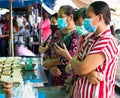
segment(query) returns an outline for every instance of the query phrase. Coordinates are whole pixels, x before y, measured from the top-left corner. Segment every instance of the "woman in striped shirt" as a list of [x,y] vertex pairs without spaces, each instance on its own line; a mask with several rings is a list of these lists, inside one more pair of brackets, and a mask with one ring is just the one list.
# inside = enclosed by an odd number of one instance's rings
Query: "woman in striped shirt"
[[[116,65],[118,58],[118,53],[117,42],[115,38],[111,33],[111,31],[108,26],[111,20],[110,11],[109,7],[105,2],[101,1],[97,1],[90,4],[90,5],[87,10],[87,17],[84,21],[84,26],[87,31],[93,33],[93,35],[83,42],[76,57],[74,58],[70,57],[68,53],[67,55],[66,48],[63,50],[62,49],[62,54],[65,55],[70,62],[71,66],[73,70],[76,75],[79,75],[79,78],[77,79],[73,94],[73,98],[115,98],[115,91],[114,93],[115,81]],[[105,76],[104,77],[103,81],[98,81],[94,84],[91,84],[88,80],[89,73],[93,72],[94,71],[100,73],[101,73]]]

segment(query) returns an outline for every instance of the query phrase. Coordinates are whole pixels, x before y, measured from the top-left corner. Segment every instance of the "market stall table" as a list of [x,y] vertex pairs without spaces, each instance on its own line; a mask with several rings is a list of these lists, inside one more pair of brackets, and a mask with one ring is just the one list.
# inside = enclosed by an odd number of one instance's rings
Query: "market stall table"
[[[27,60],[25,62],[23,63],[28,64],[24,66],[25,68],[22,69],[21,76],[22,74],[22,79],[24,82],[25,83],[29,81],[31,82],[33,87],[42,87],[45,85],[43,84],[48,82],[46,76],[42,67],[40,64],[40,58],[36,57],[22,57],[21,56],[22,60],[20,60],[20,64],[23,60]],[[13,77],[13,66],[16,65],[15,68],[17,67],[17,68],[18,69],[17,65],[18,67],[18,63],[15,63],[17,62],[13,60],[15,60],[14,58],[14,57],[8,57],[6,58],[7,57],[2,57],[1,59],[1,67],[3,67],[2,71],[3,69],[4,70],[6,66],[6,68],[5,72],[6,70],[10,69],[11,74],[10,76],[12,79],[15,78],[14,80],[17,79],[19,80],[19,76],[15,77]],[[2,98],[2,96],[5,96],[4,85],[5,81],[0,81],[0,98]],[[35,64],[31,66],[37,66],[32,68],[34,69],[31,70],[27,69],[26,68],[26,66],[28,66],[29,68],[30,64],[29,66],[30,62],[28,60],[32,60],[30,59],[33,58],[33,62],[30,63]],[[10,66],[7,66],[8,64],[6,65],[6,64],[8,60],[7,58],[12,59],[11,64],[8,65]],[[18,80],[17,82],[13,81],[13,88],[15,84],[19,85],[20,83]],[[19,57],[15,57],[15,58],[20,58]],[[7,59],[6,60],[2,60],[3,59]],[[21,64],[19,67],[22,66]],[[3,63],[2,61],[3,61],[5,62]],[[3,70],[2,72],[3,75]],[[19,71],[17,70],[17,72]],[[9,67],[11,68],[8,68]]]
[[[57,98],[69,98],[67,94],[61,86],[48,86],[46,87],[42,87],[36,88],[38,91],[38,98],[54,98],[52,97]],[[5,95],[3,90],[0,89],[0,98],[6,98],[6,95]],[[7,96],[7,98],[12,98],[9,96]]]

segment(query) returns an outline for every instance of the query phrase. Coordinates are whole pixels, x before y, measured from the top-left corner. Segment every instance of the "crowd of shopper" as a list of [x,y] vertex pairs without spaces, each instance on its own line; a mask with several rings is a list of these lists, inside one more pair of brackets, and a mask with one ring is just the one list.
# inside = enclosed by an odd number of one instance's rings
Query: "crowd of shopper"
[[[28,44],[30,43],[28,42],[39,42],[41,37],[39,33],[39,30],[41,30],[40,32],[42,36],[42,40],[43,38],[44,42],[51,33],[50,24],[50,18],[49,18],[47,13],[46,12],[42,12],[44,13],[42,21],[36,22],[36,24],[34,20],[33,22],[31,18],[31,22],[29,19],[27,15],[19,15],[13,16],[13,35],[15,35],[14,37],[15,41],[13,42],[17,43],[16,42],[20,43],[25,44],[24,47],[23,49],[22,47],[22,51],[21,48],[17,50],[14,51],[18,51],[16,55],[22,55],[26,54],[24,49],[25,48],[26,49],[30,50],[32,54],[33,51],[32,50],[32,46]],[[0,56],[9,56],[9,41],[10,37],[9,34],[10,36],[9,30],[10,32],[9,26],[10,28],[9,22],[10,18],[9,16],[9,12],[6,13],[6,14],[0,17],[0,44],[1,42],[0,47],[1,47],[0,50]],[[19,39],[19,36],[23,36],[23,39]],[[15,39],[15,36],[18,36],[18,39]],[[28,56],[28,55],[32,56],[34,55],[30,54],[26,55]],[[34,40],[31,40],[31,38],[32,36],[33,37],[32,39]],[[41,26],[39,25],[42,24]],[[34,52],[37,53],[39,52]],[[37,26],[38,24],[38,28]]]

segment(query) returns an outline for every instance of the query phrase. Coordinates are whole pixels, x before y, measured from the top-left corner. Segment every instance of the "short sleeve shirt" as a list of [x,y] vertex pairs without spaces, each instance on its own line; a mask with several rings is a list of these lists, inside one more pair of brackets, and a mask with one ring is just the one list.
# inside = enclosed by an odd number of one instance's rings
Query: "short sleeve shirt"
[[81,61],[85,59],[87,55],[92,54],[94,54],[102,52],[105,56],[105,62],[102,64],[98,66],[98,68],[94,69],[98,72],[101,72],[104,76],[104,80],[99,83],[96,85],[94,85],[90,84],[86,76],[81,76],[76,83],[76,85],[73,96],[75,96],[72,98],[115,98],[115,94],[114,89],[115,85],[115,81],[116,65],[118,58],[118,45],[116,40],[114,36],[112,35],[110,30],[109,29],[102,32],[96,37],[94,37],[94,34],[83,43],[80,50],[78,55],[78,59]]

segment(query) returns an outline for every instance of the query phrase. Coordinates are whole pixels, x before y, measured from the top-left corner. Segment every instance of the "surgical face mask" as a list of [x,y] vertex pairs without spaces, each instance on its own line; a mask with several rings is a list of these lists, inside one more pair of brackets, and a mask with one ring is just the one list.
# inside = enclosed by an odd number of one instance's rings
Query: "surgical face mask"
[[76,26],[76,30],[79,35],[87,35],[88,33],[88,31],[86,31],[83,25],[81,26]]
[[84,18],[84,28],[89,32],[94,33],[96,31],[97,27],[97,25],[95,26],[92,25],[92,19],[90,19],[86,18],[85,20]]
[[66,18],[58,18],[57,21],[58,26],[60,29],[64,29],[67,28],[67,24],[68,25],[66,21]]

